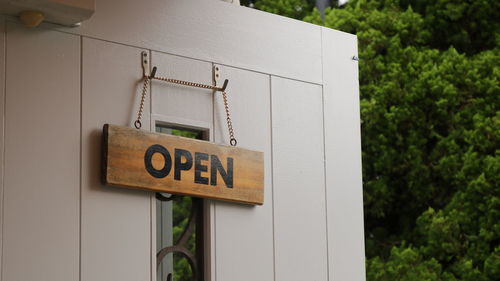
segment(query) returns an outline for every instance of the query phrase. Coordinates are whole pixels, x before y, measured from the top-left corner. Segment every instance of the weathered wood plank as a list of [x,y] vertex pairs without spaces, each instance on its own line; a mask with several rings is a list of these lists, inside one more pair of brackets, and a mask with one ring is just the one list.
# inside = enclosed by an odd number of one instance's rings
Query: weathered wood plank
[[103,174],[105,183],[112,185],[186,195],[244,203],[257,204],[263,204],[263,153],[235,147],[214,144],[202,141],[175,136],[147,132],[120,126],[104,125],[104,157]]

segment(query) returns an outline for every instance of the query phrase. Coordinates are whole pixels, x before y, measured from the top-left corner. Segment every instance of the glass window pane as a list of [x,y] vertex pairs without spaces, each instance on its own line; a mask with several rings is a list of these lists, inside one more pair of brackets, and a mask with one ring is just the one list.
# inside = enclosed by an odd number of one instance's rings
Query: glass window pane
[[[157,281],[193,281],[193,272],[191,263],[195,263],[195,267],[200,268],[195,273],[197,280],[202,280],[202,260],[201,253],[204,251],[196,251],[203,249],[202,241],[204,237],[199,237],[202,230],[202,219],[203,214],[201,214],[203,201],[200,199],[194,199],[188,196],[174,196],[164,193],[157,194],[156,214],[157,252],[169,252],[163,257],[158,257],[162,260],[157,269]],[[204,131],[161,125],[156,125],[156,132],[197,139],[204,140],[208,134]],[[168,250],[174,246],[178,246],[186,240],[182,246],[192,255],[188,258],[185,254]],[[191,232],[190,236],[182,239],[182,237],[188,228]],[[192,226],[189,227],[191,216],[194,220]]]

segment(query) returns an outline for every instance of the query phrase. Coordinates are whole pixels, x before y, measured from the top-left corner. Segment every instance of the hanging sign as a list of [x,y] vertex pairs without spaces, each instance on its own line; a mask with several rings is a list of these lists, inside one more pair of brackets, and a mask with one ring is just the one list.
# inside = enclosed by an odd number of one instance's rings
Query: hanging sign
[[103,175],[105,184],[184,195],[252,204],[263,205],[264,170],[263,153],[225,145],[218,145],[204,141],[163,134],[152,133],[130,128],[105,124],[103,130],[104,147],[103,152]]

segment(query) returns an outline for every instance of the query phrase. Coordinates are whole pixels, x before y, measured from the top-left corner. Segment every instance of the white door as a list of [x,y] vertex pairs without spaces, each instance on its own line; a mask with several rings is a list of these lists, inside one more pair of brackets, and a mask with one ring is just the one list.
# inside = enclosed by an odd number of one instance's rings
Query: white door
[[[142,83],[141,52],[147,51],[153,65],[158,67],[157,75],[212,85],[212,67],[220,67],[220,79],[228,79],[229,108],[239,146],[265,152],[265,205],[255,207],[205,200],[204,217],[204,277],[206,281],[295,281],[304,280],[325,281],[364,280],[364,265],[358,85],[355,36],[214,0],[174,0],[158,1],[110,0],[100,2],[94,16],[80,27],[72,29],[47,24],[35,29],[27,29],[12,18],[0,18],[0,162],[1,230],[0,281],[124,281],[163,280],[172,269],[168,262],[157,271],[156,254],[159,249],[172,242],[157,229],[157,215],[164,224],[168,224],[169,207],[158,211],[155,193],[105,186],[101,182],[101,131],[105,123],[132,127],[140,104]],[[229,143],[224,106],[220,93],[154,81],[148,91],[142,130],[155,131],[157,126],[187,128],[206,132],[205,138],[216,143]]]

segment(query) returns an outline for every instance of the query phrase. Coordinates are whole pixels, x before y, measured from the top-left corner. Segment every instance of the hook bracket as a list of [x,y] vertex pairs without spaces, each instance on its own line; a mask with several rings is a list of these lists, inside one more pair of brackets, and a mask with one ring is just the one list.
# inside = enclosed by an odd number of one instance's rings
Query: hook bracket
[[149,77],[150,75],[149,68],[150,70],[150,61],[149,56],[147,51],[142,51],[141,54],[141,63],[143,70],[143,76],[145,77]]
[[221,69],[219,65],[214,65],[213,68],[213,82],[215,87],[216,85],[217,89],[215,90],[219,91],[224,92],[226,89],[229,81],[226,78],[222,83],[222,87],[218,86],[221,84]]
[[223,92],[224,92],[228,84],[228,79],[225,79],[223,84],[222,88],[219,89]]
[[157,72],[157,68],[158,67],[154,66],[149,76],[150,76],[151,79],[155,78],[156,70]]

